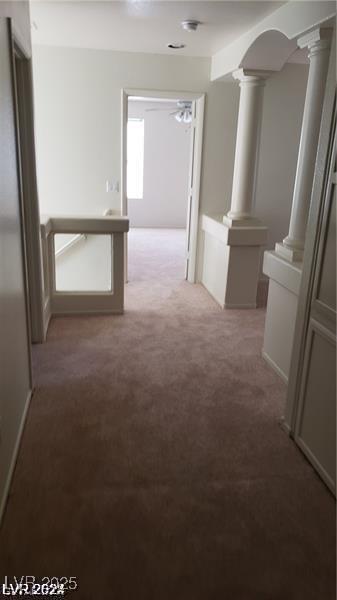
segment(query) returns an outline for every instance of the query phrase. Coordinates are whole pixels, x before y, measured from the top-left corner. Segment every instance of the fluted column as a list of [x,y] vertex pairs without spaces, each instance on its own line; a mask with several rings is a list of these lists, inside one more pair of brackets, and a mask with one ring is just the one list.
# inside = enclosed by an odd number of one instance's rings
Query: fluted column
[[233,77],[240,82],[240,97],[237,132],[231,206],[230,210],[223,220],[226,225],[235,225],[236,221],[240,225],[252,218],[252,209],[255,197],[256,179],[259,151],[262,114],[263,92],[268,72],[263,72],[241,69],[233,72]]
[[276,250],[287,259],[293,261],[302,261],[307,222],[308,218],[315,165],[322,110],[329,57],[330,37],[330,31],[318,29],[299,39],[298,44],[301,49],[307,47],[309,51],[308,55],[310,62],[299,150],[289,230],[287,237],[283,240],[283,244],[276,244]]

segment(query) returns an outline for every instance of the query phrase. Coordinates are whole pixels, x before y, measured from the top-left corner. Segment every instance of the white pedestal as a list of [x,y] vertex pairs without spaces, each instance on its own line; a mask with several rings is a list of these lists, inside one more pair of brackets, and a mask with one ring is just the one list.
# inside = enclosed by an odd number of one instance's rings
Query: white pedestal
[[290,262],[286,260],[276,252],[268,251],[264,253],[263,271],[269,278],[269,288],[263,350],[262,355],[270,365],[282,378],[287,383],[289,372],[293,342],[302,269],[302,262]]
[[235,226],[231,227],[223,223],[222,217],[213,217],[202,215],[202,227],[204,234],[204,241],[201,282],[222,308],[256,308],[257,288],[259,279],[261,250],[266,243],[267,237],[267,228],[255,220],[253,225],[246,225],[241,227]]

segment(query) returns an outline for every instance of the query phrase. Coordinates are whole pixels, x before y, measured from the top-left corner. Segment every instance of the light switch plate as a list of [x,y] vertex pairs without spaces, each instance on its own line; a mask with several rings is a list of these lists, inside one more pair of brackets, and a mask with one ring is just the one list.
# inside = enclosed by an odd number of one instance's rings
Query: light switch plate
[[115,180],[106,180],[106,191],[107,193],[114,192],[119,192],[119,181]]

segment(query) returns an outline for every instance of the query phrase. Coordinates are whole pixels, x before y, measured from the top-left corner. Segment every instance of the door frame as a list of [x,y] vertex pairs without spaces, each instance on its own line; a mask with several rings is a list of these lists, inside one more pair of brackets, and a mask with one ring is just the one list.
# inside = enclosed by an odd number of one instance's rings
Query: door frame
[[[193,157],[193,178],[192,195],[190,211],[189,228],[187,232],[187,239],[189,239],[189,249],[187,260],[187,280],[191,283],[195,283],[197,278],[197,250],[199,225],[200,190],[202,157],[204,116],[205,102],[205,93],[201,92],[150,90],[123,88],[121,94],[121,110],[122,114],[121,125],[121,214],[126,217],[128,212],[127,185],[127,137],[128,103],[129,97],[133,96],[147,98],[157,98],[171,100],[180,100],[178,99],[190,100],[195,103],[196,110],[195,125],[195,139]],[[125,242],[125,276],[127,281],[127,242]]]
[[40,216],[37,181],[34,124],[34,107],[33,90],[32,59],[14,28],[12,30],[13,64],[12,68],[15,105],[17,148],[20,166],[19,173],[21,204],[22,237],[24,246],[24,257],[26,276],[27,305],[30,341],[34,343],[40,343],[45,341],[43,288],[44,290],[41,250],[40,223]]

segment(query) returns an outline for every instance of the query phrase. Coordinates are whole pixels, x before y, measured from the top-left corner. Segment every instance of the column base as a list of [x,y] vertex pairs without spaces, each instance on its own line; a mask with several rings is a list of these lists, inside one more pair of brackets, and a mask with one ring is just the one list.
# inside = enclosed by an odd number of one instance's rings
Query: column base
[[283,243],[276,243],[275,247],[275,251],[281,256],[290,262],[302,262],[303,258],[303,249],[299,249],[293,248],[287,246]]
[[282,257],[279,252],[266,251],[264,254],[263,271],[269,278],[269,289],[262,356],[284,381],[288,381],[298,302],[298,298],[303,264],[290,262]]
[[267,240],[267,229],[258,221],[254,219],[254,226],[249,219],[249,226],[236,226],[230,227],[224,224],[221,217],[202,216],[202,227],[204,234],[204,248],[201,281],[205,287],[216,300],[222,308],[256,308],[257,302],[257,288],[259,279],[261,251]]
[[223,216],[223,223],[228,227],[257,227],[262,226],[262,223],[257,219],[253,217],[248,216],[246,217],[239,218],[235,216],[231,216],[227,214]]

